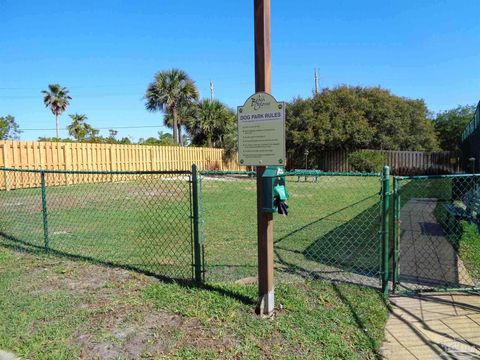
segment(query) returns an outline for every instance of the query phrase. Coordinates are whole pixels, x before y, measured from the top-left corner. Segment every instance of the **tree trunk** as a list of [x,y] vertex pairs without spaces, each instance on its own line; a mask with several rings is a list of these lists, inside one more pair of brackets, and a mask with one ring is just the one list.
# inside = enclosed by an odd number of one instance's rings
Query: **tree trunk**
[[181,125],[179,122],[178,127],[178,142],[182,147],[183,145],[182,132]]
[[213,148],[212,139],[211,135],[208,135],[207,138],[207,144],[208,148]]
[[173,140],[174,144],[178,144],[178,126],[177,115],[177,111],[176,107],[174,107],[172,108],[173,122]]
[[59,136],[59,121],[58,114],[55,114],[56,122],[56,137],[58,140]]

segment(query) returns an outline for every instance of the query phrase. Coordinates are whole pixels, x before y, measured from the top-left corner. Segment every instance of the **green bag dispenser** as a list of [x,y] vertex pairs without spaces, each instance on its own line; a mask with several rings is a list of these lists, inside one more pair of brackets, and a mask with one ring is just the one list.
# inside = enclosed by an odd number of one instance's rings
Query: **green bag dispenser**
[[285,202],[288,198],[288,193],[286,189],[285,182],[285,171],[283,167],[276,167],[267,167],[264,172],[262,178],[262,189],[263,197],[262,210],[263,212],[274,213],[278,211],[278,202],[280,201]]

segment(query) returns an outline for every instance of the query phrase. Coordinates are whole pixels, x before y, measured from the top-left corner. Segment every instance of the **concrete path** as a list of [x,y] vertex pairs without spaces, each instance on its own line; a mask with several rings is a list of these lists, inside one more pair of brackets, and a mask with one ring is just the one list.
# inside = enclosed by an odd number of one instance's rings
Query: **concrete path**
[[401,212],[401,226],[399,250],[400,264],[400,289],[419,290],[424,289],[443,288],[472,287],[474,283],[460,258],[455,250],[448,240],[442,226],[438,223],[434,213],[437,203],[437,199],[420,198],[422,199],[412,199],[403,206]]
[[381,349],[382,355],[388,359],[480,359],[480,294],[471,293],[461,294],[423,294],[416,296],[400,296],[391,298],[392,311],[386,326],[385,341]]
[[[388,359],[480,359],[480,293],[426,293],[391,297],[391,313],[386,326],[385,341],[381,349],[382,355]],[[439,287],[461,287],[474,285],[465,267],[446,237],[443,229],[434,216],[434,211],[437,205],[436,199],[412,199],[402,207],[401,222],[400,259],[400,290],[422,290]]]

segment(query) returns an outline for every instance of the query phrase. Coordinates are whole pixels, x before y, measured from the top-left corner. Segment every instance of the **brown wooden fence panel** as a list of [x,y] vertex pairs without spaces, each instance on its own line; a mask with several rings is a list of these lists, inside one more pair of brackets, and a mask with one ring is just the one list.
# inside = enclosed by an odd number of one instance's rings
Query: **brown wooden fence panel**
[[[459,153],[447,151],[430,153],[417,151],[401,151],[379,150],[373,150],[386,154],[386,165],[390,165],[392,173],[398,175],[421,174],[454,173],[461,170],[459,164],[461,156]],[[331,172],[343,172],[354,171],[348,162],[348,156],[349,152],[341,150],[335,151],[328,150],[322,152],[318,158],[318,169]]]
[[[200,170],[245,170],[244,166],[239,166],[234,159],[230,161],[224,161],[224,149],[217,149],[171,146],[154,146],[110,144],[67,143],[55,142],[10,141],[0,141],[0,167],[23,169],[108,171],[148,171],[171,170],[189,170],[194,162]],[[0,180],[0,189],[30,187],[39,186],[40,177],[25,173],[14,177],[15,184],[6,184],[5,176],[1,173]],[[48,177],[52,185],[64,185],[74,181],[72,176],[59,175]],[[81,182],[93,182],[98,181],[98,177],[92,176],[81,176]]]

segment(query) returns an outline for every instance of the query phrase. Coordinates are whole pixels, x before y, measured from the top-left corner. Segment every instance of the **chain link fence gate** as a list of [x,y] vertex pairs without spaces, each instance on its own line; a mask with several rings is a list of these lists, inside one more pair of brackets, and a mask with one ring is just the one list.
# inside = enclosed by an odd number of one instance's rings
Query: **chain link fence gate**
[[201,251],[198,240],[198,192],[196,180],[196,166],[190,171],[163,171],[115,172],[0,169],[0,245],[32,252],[44,252],[128,268],[163,278],[202,281]]
[[[381,287],[382,263],[382,248],[385,238],[382,203],[384,199],[381,174],[327,173],[316,171],[293,171],[287,173],[286,186],[290,196],[288,203],[290,212],[288,216],[274,215],[275,268],[278,281],[295,281],[307,279],[320,279],[353,283],[376,287]],[[206,281],[255,281],[257,273],[256,183],[255,172],[201,171],[200,175],[201,191],[201,237],[205,247]]]
[[480,238],[478,234],[480,206],[480,175],[460,175],[396,177],[394,181],[394,197],[393,266],[392,277],[395,291],[427,291],[461,289],[474,289],[480,287]]

